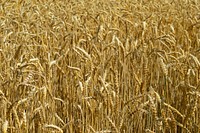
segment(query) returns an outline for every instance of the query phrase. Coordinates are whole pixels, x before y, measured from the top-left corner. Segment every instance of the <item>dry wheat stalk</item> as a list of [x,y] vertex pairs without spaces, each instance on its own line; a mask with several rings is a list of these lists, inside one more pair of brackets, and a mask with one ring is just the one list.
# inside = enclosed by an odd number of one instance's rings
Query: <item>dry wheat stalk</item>
[[55,125],[51,124],[50,125],[46,124],[45,123],[44,128],[48,128],[52,129],[57,130],[61,133],[63,133],[63,130],[59,127]]
[[113,128],[114,128],[117,133],[119,133],[119,131],[115,124],[116,123],[112,123],[114,122],[107,116],[107,118],[111,124]]
[[176,133],[177,131],[177,124],[176,119],[175,119],[173,114],[171,110],[169,110],[171,121],[171,131],[172,133]]

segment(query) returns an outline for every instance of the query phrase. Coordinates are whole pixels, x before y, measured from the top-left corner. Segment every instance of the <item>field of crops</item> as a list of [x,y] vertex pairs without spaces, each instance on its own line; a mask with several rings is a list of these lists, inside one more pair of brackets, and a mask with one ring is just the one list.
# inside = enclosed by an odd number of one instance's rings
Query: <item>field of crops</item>
[[200,105],[199,101],[200,95],[200,2],[193,0],[0,0],[0,127],[2,133],[196,133],[200,132]]

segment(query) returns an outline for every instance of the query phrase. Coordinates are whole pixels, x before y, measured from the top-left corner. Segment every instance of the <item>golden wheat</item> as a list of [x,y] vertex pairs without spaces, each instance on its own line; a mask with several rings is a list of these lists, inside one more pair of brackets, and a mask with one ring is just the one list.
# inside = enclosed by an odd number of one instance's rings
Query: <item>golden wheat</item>
[[200,56],[199,51],[200,47],[199,20],[200,3],[196,0],[167,0],[163,1],[159,0],[127,0],[123,1],[111,0],[104,0],[100,1],[88,0],[75,1],[71,0],[54,0],[10,1],[2,0],[0,6],[0,81],[1,85],[0,94],[0,118],[1,132],[6,133],[24,132],[26,133],[67,132],[71,133],[78,132],[118,132],[129,133],[136,132],[140,133],[147,132],[200,132],[200,124],[199,105],[200,91],[199,86],[200,76]]

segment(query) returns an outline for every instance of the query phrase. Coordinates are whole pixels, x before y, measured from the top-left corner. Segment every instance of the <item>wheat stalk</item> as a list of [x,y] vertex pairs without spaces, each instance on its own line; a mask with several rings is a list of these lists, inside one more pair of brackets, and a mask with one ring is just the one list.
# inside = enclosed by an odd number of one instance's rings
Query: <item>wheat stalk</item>
[[57,130],[61,133],[63,133],[63,130],[59,127],[55,125],[51,124],[50,125],[46,124],[45,123],[44,128],[47,128]]

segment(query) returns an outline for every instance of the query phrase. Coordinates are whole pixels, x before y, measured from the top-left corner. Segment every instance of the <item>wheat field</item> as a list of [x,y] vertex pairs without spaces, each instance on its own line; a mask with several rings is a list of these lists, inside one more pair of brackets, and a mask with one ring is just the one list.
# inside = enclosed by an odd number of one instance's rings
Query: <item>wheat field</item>
[[200,105],[199,101],[200,93],[200,2],[193,0],[0,0],[0,86],[0,123],[1,133],[196,133],[200,132],[200,115],[199,117]]

